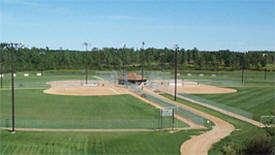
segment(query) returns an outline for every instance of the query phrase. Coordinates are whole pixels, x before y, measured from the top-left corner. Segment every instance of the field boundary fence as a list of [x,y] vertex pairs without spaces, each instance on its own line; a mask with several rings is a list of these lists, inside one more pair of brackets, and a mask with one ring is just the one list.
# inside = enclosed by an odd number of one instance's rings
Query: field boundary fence
[[[249,112],[239,109],[223,104],[210,100],[194,95],[190,94],[182,93],[178,93],[177,91],[177,96],[180,96],[192,99],[193,100],[203,103],[219,108],[236,114],[243,116],[250,119],[253,119],[253,114]],[[159,91],[168,92],[172,94],[174,94],[174,88],[169,87],[171,88],[164,86],[166,85],[161,85],[159,81],[158,82],[152,81],[151,82],[149,85],[149,87],[150,89]]]
[[275,124],[275,116],[271,115],[263,115],[265,116],[261,116],[260,119],[261,124],[265,126],[265,127],[274,126]]
[[[16,128],[39,128],[60,129],[159,129],[160,127],[160,120],[161,119],[157,118],[152,119],[150,118],[151,119],[146,119],[114,120],[19,120],[15,120],[15,124]],[[9,119],[0,119],[0,126],[3,127],[11,127],[11,120]]]
[[142,97],[159,105],[162,107],[167,108],[171,107],[175,107],[176,109],[175,113],[198,124],[203,126],[207,126],[208,122],[208,120],[202,117],[187,110],[181,107],[176,106],[173,104],[169,102],[163,100],[144,91],[136,85],[132,84],[129,88],[133,91],[140,95]]

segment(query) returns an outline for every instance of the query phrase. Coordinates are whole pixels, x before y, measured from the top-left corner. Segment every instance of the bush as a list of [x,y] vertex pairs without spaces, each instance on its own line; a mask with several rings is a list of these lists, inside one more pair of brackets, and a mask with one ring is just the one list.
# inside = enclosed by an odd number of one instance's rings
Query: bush
[[245,146],[242,151],[245,154],[263,154],[263,155],[275,153],[274,152],[275,137],[270,135],[266,133],[264,134],[260,134],[255,137],[247,142]]
[[267,132],[259,133],[255,133],[255,137],[252,138],[243,143],[243,145],[232,144],[228,144],[224,146],[222,152],[224,153],[222,154],[235,155],[240,155],[244,154],[244,155],[248,154],[265,155],[275,155],[275,128],[273,127],[271,128],[265,128],[265,131]]
[[242,154],[241,150],[239,146],[235,144],[228,144],[223,147],[223,152],[222,150],[223,154],[230,155],[238,155]]

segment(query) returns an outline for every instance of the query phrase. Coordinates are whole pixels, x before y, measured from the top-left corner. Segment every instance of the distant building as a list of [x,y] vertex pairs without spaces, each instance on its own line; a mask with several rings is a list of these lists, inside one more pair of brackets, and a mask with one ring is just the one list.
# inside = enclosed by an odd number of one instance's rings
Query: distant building
[[[142,82],[146,82],[147,80],[147,79],[143,77],[143,81],[142,79],[142,76],[140,75],[138,75],[134,72],[130,72],[132,73],[127,74],[127,81],[130,83],[136,84],[140,85]],[[124,85],[124,77],[119,77],[118,82],[120,83],[118,84]]]

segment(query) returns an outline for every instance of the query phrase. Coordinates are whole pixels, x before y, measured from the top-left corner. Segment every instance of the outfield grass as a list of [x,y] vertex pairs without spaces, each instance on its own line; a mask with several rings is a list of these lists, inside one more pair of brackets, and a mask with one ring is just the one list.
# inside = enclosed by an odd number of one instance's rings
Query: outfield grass
[[[239,147],[244,147],[245,143],[251,139],[255,137],[260,135],[260,136],[266,133],[266,130],[262,128],[257,127],[237,119],[228,116],[210,109],[184,100],[179,98],[177,98],[177,102],[181,103],[212,115],[222,119],[234,125],[236,129],[236,130],[231,133],[231,135],[223,139],[217,143],[212,146],[208,153],[211,154],[215,155],[219,154],[223,154],[224,147],[229,144],[234,144]],[[162,95],[164,96],[172,100],[173,100],[173,96],[166,94]]]
[[220,104],[224,104],[228,106],[244,110],[253,114],[253,119],[258,121],[260,120],[260,116],[265,115],[270,115],[275,114],[275,87],[236,87],[232,89],[237,89],[238,91],[239,92],[228,94],[205,94],[195,95],[212,101],[214,101]]
[[[217,71],[219,72],[211,71],[185,71],[182,75],[177,78],[180,79],[196,81],[197,81],[203,84],[207,84],[221,86],[242,86],[242,75],[241,71]],[[244,85],[247,86],[255,86],[270,87],[275,86],[275,72],[267,72],[267,79],[265,80],[264,76],[265,76],[263,71],[245,71],[244,74]],[[187,73],[191,73],[191,76],[187,76]],[[211,75],[213,74],[217,75],[214,77]],[[204,74],[204,76],[200,76],[200,74]]]
[[[55,72],[46,72],[40,77],[35,74],[39,72],[19,72],[21,73],[16,73],[15,82],[15,87],[18,88],[24,88],[29,87],[27,88],[40,87],[48,87],[48,85],[46,85],[46,82],[51,81],[73,80],[85,80],[85,75],[80,73],[81,72],[59,72],[61,73]],[[11,79],[10,74],[4,74],[3,83],[3,88],[9,88],[11,85]],[[93,74],[90,74],[88,77],[89,80],[94,80],[96,79]],[[24,73],[29,73],[29,77],[24,77]]]
[[37,155],[42,154],[79,154],[83,155],[88,154],[135,154],[143,155],[146,154],[150,155],[157,154],[161,154],[165,155],[170,154],[180,154],[180,145],[185,141],[190,138],[191,135],[195,135],[199,134],[204,130],[190,130],[186,131],[182,131],[172,134],[166,131],[156,132],[118,133],[89,133],[47,132],[17,132],[14,135],[6,131],[0,131],[0,137],[1,141],[0,146],[0,154],[33,154]]
[[[130,95],[97,96],[68,96],[44,94],[42,89],[30,89],[26,90],[15,90],[15,114],[17,127],[32,127],[45,128],[49,127],[56,128],[158,128],[160,124],[160,110]],[[1,108],[0,119],[2,119],[2,125],[10,126],[11,110],[11,94],[9,90],[0,91],[1,99],[0,110]],[[171,119],[164,119],[164,127],[170,126]],[[176,122],[179,127],[186,127],[186,124],[177,120]]]

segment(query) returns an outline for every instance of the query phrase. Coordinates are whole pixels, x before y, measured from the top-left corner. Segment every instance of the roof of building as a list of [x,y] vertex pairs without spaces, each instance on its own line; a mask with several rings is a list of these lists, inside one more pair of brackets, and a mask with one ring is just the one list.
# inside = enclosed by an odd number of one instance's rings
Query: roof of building
[[[127,77],[129,81],[141,81],[142,80],[142,76],[135,73],[136,72],[132,72],[128,74],[127,73]],[[123,77],[120,77],[119,80],[123,80]],[[143,77],[143,81],[144,79],[146,82],[147,79]]]

